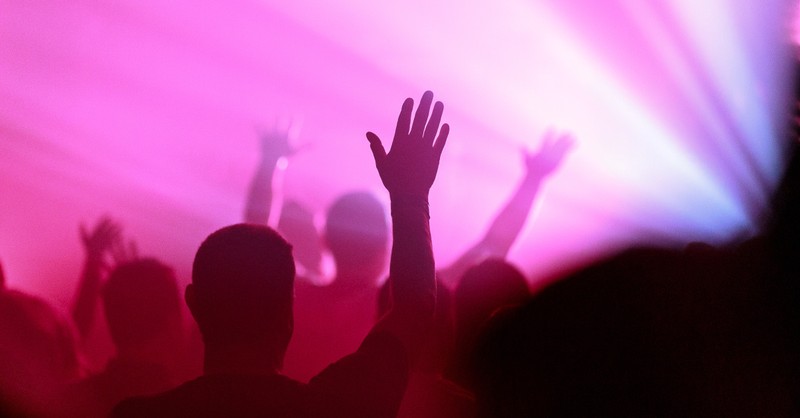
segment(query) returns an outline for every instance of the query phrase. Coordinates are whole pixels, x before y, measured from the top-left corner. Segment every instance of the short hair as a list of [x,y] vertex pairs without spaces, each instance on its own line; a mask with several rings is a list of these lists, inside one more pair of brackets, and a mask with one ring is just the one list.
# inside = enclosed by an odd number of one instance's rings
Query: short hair
[[114,268],[103,290],[104,309],[112,339],[117,346],[133,346],[151,340],[170,328],[171,320],[180,317],[181,298],[173,269],[159,261],[150,257],[121,264]]
[[329,248],[338,262],[355,263],[364,260],[373,260],[379,257],[385,257],[388,244],[388,225],[383,205],[369,192],[352,192],[343,195],[336,200],[327,211],[325,230],[325,237]]
[[456,326],[459,333],[467,332],[473,335],[478,332],[481,325],[497,310],[506,306],[522,304],[530,297],[529,287],[524,275],[514,266],[503,259],[495,258],[489,258],[478,264],[471,267],[464,273],[455,290],[455,314]]
[[461,278],[454,292],[455,341],[456,346],[452,361],[446,372],[449,378],[465,386],[471,386],[473,378],[467,365],[474,349],[475,340],[483,326],[497,310],[523,303],[530,297],[530,291],[524,275],[514,266],[500,258],[489,258],[469,268]]
[[273,337],[292,323],[293,290],[295,274],[295,267],[291,245],[279,234],[269,227],[251,224],[236,224],[221,229],[208,236],[198,249],[193,263],[192,278],[199,311],[194,313],[205,342],[240,343],[256,342]]

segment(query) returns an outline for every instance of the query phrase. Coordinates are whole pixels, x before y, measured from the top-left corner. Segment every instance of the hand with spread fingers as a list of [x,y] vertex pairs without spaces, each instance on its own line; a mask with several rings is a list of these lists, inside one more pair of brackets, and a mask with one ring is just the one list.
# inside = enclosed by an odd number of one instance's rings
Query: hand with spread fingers
[[446,123],[440,126],[443,109],[443,104],[437,101],[431,109],[434,94],[427,90],[423,95],[412,122],[413,99],[407,98],[403,104],[398,119],[394,138],[388,153],[377,135],[371,132],[366,133],[382,183],[392,195],[428,198],[428,192],[434,181],[438,168],[440,157],[449,133],[449,127]]
[[526,169],[529,176],[533,175],[539,178],[547,177],[558,169],[567,155],[573,147],[575,143],[574,139],[570,134],[556,133],[549,131],[544,135],[539,150],[534,153],[525,150],[524,158]]
[[108,260],[108,256],[112,254],[112,250],[118,245],[122,235],[122,228],[120,224],[107,216],[103,216],[96,224],[93,228],[88,228],[85,224],[81,224],[79,228],[80,236],[86,255],[87,263],[91,263],[102,269],[109,269]]

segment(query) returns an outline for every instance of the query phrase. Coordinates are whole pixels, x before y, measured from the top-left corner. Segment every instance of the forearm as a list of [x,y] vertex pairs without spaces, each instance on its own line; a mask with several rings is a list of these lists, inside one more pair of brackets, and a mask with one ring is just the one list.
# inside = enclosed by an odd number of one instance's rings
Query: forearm
[[81,338],[86,338],[90,333],[94,324],[96,308],[100,295],[102,276],[102,262],[88,258],[84,264],[83,270],[79,281],[72,312],[72,317]]
[[543,177],[536,175],[529,174],[522,181],[512,196],[495,218],[481,241],[482,246],[486,256],[499,257],[504,258],[522,230],[541,187]]
[[391,203],[393,230],[394,235],[390,266],[390,275],[392,279],[392,286],[394,309],[424,318],[432,315],[435,304],[435,268],[429,223],[429,216],[427,199],[421,197],[393,196]]
[[267,225],[270,217],[274,196],[273,185],[277,163],[278,159],[265,159],[259,165],[249,187],[244,216],[244,222]]

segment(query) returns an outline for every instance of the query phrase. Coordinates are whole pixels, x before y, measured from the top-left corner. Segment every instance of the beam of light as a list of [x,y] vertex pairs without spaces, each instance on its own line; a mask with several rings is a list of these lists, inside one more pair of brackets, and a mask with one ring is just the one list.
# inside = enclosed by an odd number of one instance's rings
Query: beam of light
[[0,2],[0,169],[1,177],[0,252],[10,284],[49,295],[66,305],[81,267],[76,225],[106,212],[121,219],[146,254],[161,255],[186,279],[195,245],[213,228],[240,220],[247,183],[258,158],[254,127],[284,115],[303,117],[300,142],[312,145],[290,161],[285,173],[285,194],[319,214],[342,192],[362,188],[382,193],[363,134],[371,129],[388,141],[401,100],[430,88],[444,102],[452,133],[432,195],[432,223],[437,261],[445,265],[478,239],[523,173],[520,148],[536,148],[540,134],[550,126],[573,133],[579,143],[560,171],[547,182],[511,257],[536,280],[566,262],[586,259],[614,247],[647,239],[676,244],[699,240],[717,243],[756,231],[781,170],[780,111],[789,61],[778,19],[789,14],[791,2],[782,0],[635,1],[629,0],[502,1],[494,3],[410,0],[403,2],[347,1],[343,2],[273,1],[215,3],[211,1],[73,3],[56,8],[43,2]]

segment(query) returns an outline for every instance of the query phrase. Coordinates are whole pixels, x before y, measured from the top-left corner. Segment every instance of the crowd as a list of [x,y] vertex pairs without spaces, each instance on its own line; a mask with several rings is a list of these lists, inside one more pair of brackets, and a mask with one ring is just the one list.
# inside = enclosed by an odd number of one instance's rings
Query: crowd
[[[332,203],[320,233],[302,202],[281,202],[274,175],[280,160],[295,155],[287,131],[276,128],[262,133],[262,156],[248,191],[243,222],[213,231],[197,248],[190,285],[181,290],[172,268],[156,258],[140,258],[116,221],[103,217],[93,228],[80,228],[86,258],[69,319],[41,299],[6,287],[0,267],[0,416],[89,417],[398,417],[697,416],[800,416],[800,360],[797,274],[800,260],[797,139],[788,140],[788,169],[774,200],[771,218],[760,236],[719,248],[696,242],[683,249],[632,247],[571,273],[534,293],[523,273],[506,259],[543,185],[568,156],[574,141],[569,134],[547,133],[539,149],[524,153],[525,175],[478,241],[447,267],[436,265],[432,248],[428,198],[450,133],[442,119],[445,107],[426,91],[416,106],[411,97],[403,102],[391,144],[370,131],[366,134],[378,174],[390,197],[389,214],[369,192],[352,191]],[[95,328],[97,307],[101,305],[116,353],[101,371],[89,371],[83,366],[81,344]],[[334,261],[335,273],[328,278],[321,262],[327,252]],[[183,304],[187,306],[197,328],[185,328]]]

